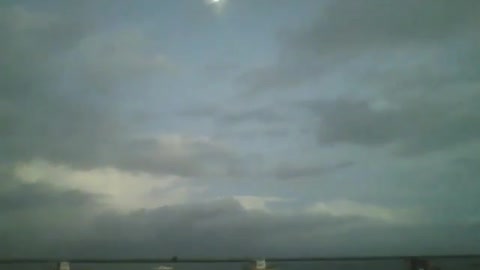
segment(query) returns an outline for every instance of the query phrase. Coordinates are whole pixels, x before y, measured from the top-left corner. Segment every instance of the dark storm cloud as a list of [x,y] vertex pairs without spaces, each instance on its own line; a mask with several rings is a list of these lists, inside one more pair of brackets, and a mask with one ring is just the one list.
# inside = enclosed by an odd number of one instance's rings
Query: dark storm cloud
[[229,109],[222,106],[216,106],[212,105],[195,108],[178,113],[180,117],[185,118],[199,120],[205,120],[211,122],[215,128],[215,134],[222,137],[232,137],[245,139],[258,138],[283,138],[289,135],[289,125],[290,117],[277,108],[282,105],[277,104],[275,105],[266,105],[253,107],[249,106],[237,109]]
[[68,207],[91,204],[96,197],[92,195],[83,193],[75,190],[59,191],[47,184],[41,184],[33,183],[31,184],[18,184],[8,188],[3,188],[0,193],[0,211],[5,214],[7,214],[11,211],[21,211],[30,209],[61,206]]
[[350,167],[354,165],[354,163],[350,161],[346,161],[342,162],[328,166],[323,165],[312,166],[314,165],[297,165],[281,166],[277,168],[274,174],[277,179],[282,180],[291,180],[312,179],[316,179],[320,180],[322,176],[334,173]]
[[94,138],[105,138],[108,133],[112,132],[111,124],[104,118],[108,118],[98,106],[82,101],[89,98],[78,92],[77,97],[68,97],[68,91],[60,88],[56,83],[58,79],[56,73],[60,75],[59,57],[74,46],[88,34],[86,21],[76,21],[46,13],[32,12],[21,7],[3,7],[0,11],[6,16],[0,16],[0,38],[9,42],[2,42],[0,53],[2,60],[0,76],[0,98],[6,109],[1,111],[1,125],[2,141],[1,145],[2,159],[19,160],[46,156],[56,159],[68,159],[76,156],[81,157],[82,148],[86,152],[95,150],[97,143]]
[[463,143],[474,141],[480,138],[480,129],[475,123],[480,122],[480,114],[475,110],[470,111],[463,106],[454,106],[450,107],[417,101],[399,108],[383,109],[376,109],[366,101],[340,100],[317,103],[314,107],[320,118],[319,139],[321,143],[350,143],[368,145],[383,145],[389,143],[399,143],[403,146],[399,150],[399,154],[419,154],[431,151],[445,149]]
[[[1,254],[14,254],[26,256],[123,257],[169,257],[176,255],[181,257],[194,256],[236,256],[276,256],[341,255],[350,254],[361,255],[374,254],[378,255],[457,252],[455,253],[479,251],[478,238],[474,226],[442,225],[425,224],[416,226],[387,224],[380,221],[359,217],[338,217],[327,215],[309,215],[300,213],[288,215],[279,215],[253,211],[246,211],[235,202],[230,200],[222,200],[209,203],[164,207],[153,210],[143,210],[127,214],[105,213],[78,229],[66,234],[61,238],[45,237],[45,233],[51,228],[33,225],[25,228],[15,228],[16,234],[8,236],[9,242],[8,249],[1,249]],[[21,244],[22,234],[30,236],[31,242],[28,249],[23,249]],[[45,211],[43,218],[55,220],[56,216]],[[79,222],[80,216],[70,215],[70,223]],[[48,241],[49,248],[45,251],[40,249]],[[57,230],[64,231],[63,225],[56,224]],[[7,237],[8,230],[4,229],[2,236]]]
[[[3,215],[0,225],[0,238],[3,242],[0,257],[133,257],[169,257],[176,255],[181,257],[194,256],[217,257],[266,256],[351,255],[372,255],[447,253],[469,253],[480,251],[478,235],[478,220],[473,214],[470,222],[445,219],[445,207],[439,209],[438,219],[433,219],[436,223],[430,223],[431,213],[421,218],[417,224],[414,218],[403,223],[386,223],[378,219],[353,215],[337,216],[325,214],[307,214],[301,211],[288,213],[271,213],[244,209],[237,201],[229,199],[200,203],[168,206],[150,210],[141,210],[128,213],[121,213],[105,210],[101,196],[53,187],[48,184],[34,183],[21,183],[2,178],[0,197]],[[454,205],[453,209],[464,208],[464,200],[443,199]],[[440,207],[432,204],[429,211]],[[479,189],[471,187],[472,192]],[[473,207],[471,213],[476,214]]]
[[97,207],[103,207],[102,196],[95,194],[85,193],[80,191],[57,188],[47,183],[23,183],[14,178],[9,173],[1,174],[0,185],[0,211],[2,215],[0,219],[0,239],[2,246],[0,257],[18,257],[31,255],[46,256],[53,254],[62,254],[61,248],[55,244],[64,241],[69,241],[80,236],[85,227],[90,221],[91,216],[96,214]]
[[476,175],[480,173],[480,167],[477,165],[480,164],[480,158],[464,157],[460,157],[458,158],[454,158],[452,162],[454,166],[461,168],[465,172],[469,174]]
[[[476,45],[480,39],[477,29],[480,25],[476,16],[480,11],[479,1],[393,1],[367,0],[363,1],[328,1],[320,11],[320,15],[313,21],[312,25],[284,37],[278,58],[274,65],[256,70],[242,78],[254,92],[262,93],[266,90],[291,89],[301,86],[309,87],[312,97],[320,100],[312,122],[319,121],[318,136],[320,143],[350,143],[371,146],[398,142],[402,145],[399,154],[419,154],[450,147],[476,140],[480,137],[480,131],[474,123],[478,122],[480,115],[476,104],[480,101],[478,89],[480,59]],[[374,108],[379,100],[387,102],[385,108]],[[339,87],[335,85],[335,80],[342,81]],[[332,100],[333,92],[337,98]]]
[[[307,214],[301,211],[290,213],[247,211],[236,201],[230,200],[170,206],[129,213],[108,212],[104,197],[62,187],[61,179],[43,183],[23,183],[7,174],[0,179],[0,257],[57,256],[125,257],[130,256],[281,256],[446,253],[480,252],[478,204],[475,158],[467,157],[453,162],[457,168],[441,168],[428,178],[419,174],[441,166],[401,164],[406,180],[394,181],[396,171],[392,169],[378,177],[373,169],[351,176],[354,181],[323,185],[306,185],[298,191],[291,186],[268,187],[269,195],[286,188],[300,199],[311,189],[310,199],[318,199],[327,193],[332,198],[344,197],[397,206],[404,204],[425,210],[418,221],[414,217],[397,223],[355,213],[350,215]],[[0,169],[37,159],[49,161],[52,165],[67,165],[65,175],[107,167],[115,167],[125,171],[171,174],[186,177],[233,179],[239,174],[258,181],[254,185],[208,186],[212,193],[262,193],[263,177],[284,179],[325,177],[340,171],[349,171],[358,162],[342,162],[328,166],[307,166],[295,147],[302,144],[303,137],[283,141],[280,146],[293,151],[299,165],[286,166],[265,174],[241,166],[237,155],[230,149],[212,140],[181,135],[143,134],[137,122],[128,122],[130,112],[125,106],[146,99],[140,86],[126,93],[139,77],[159,70],[157,80],[170,66],[166,58],[155,59],[142,53],[149,50],[148,38],[135,30],[104,35],[101,29],[116,24],[110,15],[121,17],[131,4],[115,9],[102,2],[101,7],[93,5],[91,11],[67,12],[59,4],[59,15],[18,8],[0,8]],[[348,60],[369,53],[407,47],[413,51],[411,60],[439,42],[439,55],[451,50],[453,56],[443,61],[426,61],[419,65],[399,64],[397,69],[357,66],[346,69],[360,73],[347,79],[360,81],[355,89],[372,89],[386,96],[388,106],[377,108],[374,101],[344,97],[328,101],[315,96],[322,91],[312,91],[310,97],[320,101],[313,104],[305,121],[313,124],[322,145],[342,143],[371,146],[399,143],[403,154],[424,153],[476,140],[480,135],[475,123],[479,123],[475,83],[479,58],[474,46],[476,17],[479,5],[477,1],[330,1],[313,25],[290,38],[282,49],[277,65],[242,78],[254,89],[298,86],[333,70],[341,73]],[[193,114],[212,118],[220,125],[237,125],[255,122],[263,125],[276,124],[272,132],[289,132],[281,106],[274,108],[246,108],[230,111],[207,110]],[[438,94],[425,91],[414,97],[391,93],[406,81],[411,89],[442,86]],[[264,157],[278,164],[290,153],[269,149]],[[263,151],[263,146],[275,148],[274,144],[250,145],[251,132],[247,130],[248,139],[239,143],[252,151]],[[158,131],[165,118],[155,110],[155,126],[147,129]],[[385,52],[371,62],[387,65],[392,58],[381,59]],[[100,21],[92,18],[94,9],[106,18]],[[173,126],[190,130],[193,121]],[[270,168],[267,163],[257,162],[259,167]],[[239,131],[229,138],[238,139]],[[171,21],[179,21],[174,13]]]
[[[480,9],[480,4],[473,0],[465,0],[454,2],[446,0],[434,1],[435,0],[421,1],[408,0],[399,2],[395,1],[367,0],[363,1],[348,2],[328,1],[319,11],[320,15],[310,26],[293,33],[282,36],[281,50],[276,64],[272,67],[267,67],[247,73],[241,81],[245,81],[256,91],[267,89],[289,88],[304,84],[338,69],[344,64],[359,57],[366,53],[371,53],[370,58],[391,57],[396,50],[430,48],[434,50],[447,44],[451,45],[456,42],[461,48],[450,47],[450,52],[457,50],[460,53],[470,47],[474,49],[478,35],[476,29],[479,23],[476,17]],[[364,72],[364,66],[354,72]],[[468,56],[464,61],[470,61]]]
[[109,160],[110,164],[123,169],[134,171],[141,171],[165,174],[173,174],[188,177],[234,176],[240,173],[241,167],[239,158],[229,150],[210,142],[179,137],[172,137],[160,141],[153,139],[140,139],[127,142],[120,145],[115,149],[111,149],[112,156]]
[[143,52],[150,47],[148,38],[135,28],[105,33],[101,32],[102,26],[90,23],[94,16],[87,12],[88,16],[74,16],[68,12],[70,8],[64,7],[66,12],[50,13],[19,7],[1,7],[0,12],[0,38],[3,42],[0,46],[0,133],[2,137],[0,144],[0,160],[5,163],[43,159],[84,169],[105,166],[111,166],[123,169],[156,173],[171,173],[188,176],[209,174],[216,163],[231,167],[232,156],[209,143],[196,142],[192,143],[187,139],[179,141],[183,154],[175,156],[173,149],[167,147],[168,142],[163,144],[154,140],[133,138],[139,125],[128,121],[129,110],[125,106],[124,100],[129,98],[129,93],[123,93],[121,87],[133,82],[140,76],[147,76],[153,73],[166,73],[170,69],[163,59],[154,59]]
[[240,125],[241,124],[245,124],[258,123],[266,125],[280,123],[286,120],[276,109],[269,106],[258,107],[254,108],[243,108],[239,110],[225,108],[221,106],[212,106],[214,105],[187,110],[188,111],[183,111],[178,115],[185,117],[202,118],[211,120],[223,127]]
[[93,206],[97,206],[103,201],[103,195],[88,193],[74,189],[67,189],[58,187],[46,182],[26,182],[19,180],[11,170],[4,170],[4,172],[0,172],[0,210],[6,219],[3,224],[13,222],[7,218],[11,215],[17,215],[23,212],[48,211],[52,211],[51,215],[53,216],[57,209],[66,209],[67,211],[84,207],[88,208]]
[[384,1],[376,0],[368,0],[364,1],[346,2],[329,1],[325,6],[316,22],[307,32],[300,34],[296,43],[301,47],[311,50],[320,55],[325,55],[337,52],[356,50],[374,50],[379,47],[404,46],[414,43],[428,43],[442,41],[459,33],[467,31],[473,31],[478,22],[476,18],[480,4],[473,0],[464,0],[456,2],[445,0],[437,1],[433,0],[421,1],[408,0],[399,2],[391,0]]
[[245,122],[250,121],[257,121],[261,123],[268,124],[278,122],[283,120],[283,118],[275,112],[267,108],[258,108],[253,110],[236,113],[232,113],[224,115],[220,118],[220,122],[227,124],[233,124]]

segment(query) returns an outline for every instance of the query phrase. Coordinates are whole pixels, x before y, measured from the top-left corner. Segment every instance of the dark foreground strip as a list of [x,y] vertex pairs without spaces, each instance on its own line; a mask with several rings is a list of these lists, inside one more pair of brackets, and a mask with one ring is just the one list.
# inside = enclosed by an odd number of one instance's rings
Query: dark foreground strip
[[[78,263],[98,264],[103,263],[133,263],[137,264],[144,263],[226,263],[239,263],[250,262],[254,259],[248,258],[165,258],[135,258],[119,259],[97,258],[15,258],[11,258],[9,259],[0,259],[0,264],[18,264],[41,263],[57,263],[61,261],[67,261],[73,264]],[[278,257],[264,258],[268,262],[305,262],[328,261],[374,261],[397,260],[407,260],[415,258],[430,259],[467,259],[480,258],[480,254],[468,254],[466,255],[436,255],[414,256],[376,256],[354,257],[294,257],[290,258],[286,257]]]

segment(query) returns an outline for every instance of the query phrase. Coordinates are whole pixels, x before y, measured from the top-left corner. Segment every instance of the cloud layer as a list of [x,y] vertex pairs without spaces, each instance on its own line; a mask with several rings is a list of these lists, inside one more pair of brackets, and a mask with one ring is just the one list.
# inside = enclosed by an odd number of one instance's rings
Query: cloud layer
[[348,1],[269,1],[227,2],[219,15],[208,4],[179,1],[133,4],[129,1],[43,4],[27,2],[0,5],[0,207],[0,257],[31,256],[265,256],[469,253],[480,252],[478,159],[480,148],[479,74],[480,56],[478,51],[480,2],[472,0],[391,1],[379,0]]

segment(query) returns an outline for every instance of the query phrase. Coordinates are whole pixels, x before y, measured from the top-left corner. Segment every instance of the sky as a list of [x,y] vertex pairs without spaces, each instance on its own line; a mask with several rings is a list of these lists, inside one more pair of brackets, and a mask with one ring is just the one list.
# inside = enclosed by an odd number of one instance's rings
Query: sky
[[310,0],[166,0],[4,1],[0,2],[0,240],[0,257],[85,256],[107,257],[190,256],[277,256],[392,255],[480,253],[480,112],[480,19],[480,2],[476,0],[360,0],[356,1]]

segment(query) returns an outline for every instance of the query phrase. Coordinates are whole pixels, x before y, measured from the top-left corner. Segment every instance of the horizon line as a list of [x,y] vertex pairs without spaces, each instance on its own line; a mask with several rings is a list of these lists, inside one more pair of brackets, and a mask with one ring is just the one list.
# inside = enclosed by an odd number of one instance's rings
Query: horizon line
[[[250,262],[256,259],[252,257],[236,257],[226,258],[190,257],[180,258],[177,256],[167,258],[142,257],[130,258],[95,258],[91,257],[77,258],[60,257],[56,258],[0,258],[0,264],[13,264],[36,263],[58,263],[64,261],[71,263],[83,263],[87,264],[94,263],[175,263],[233,263]],[[304,262],[327,261],[369,261],[392,260],[406,260],[418,258],[427,259],[461,259],[480,258],[480,254],[459,254],[455,255],[449,254],[444,254],[442,255],[404,255],[382,256],[332,256],[318,257],[314,256],[306,257],[268,257],[260,258],[272,262]]]

